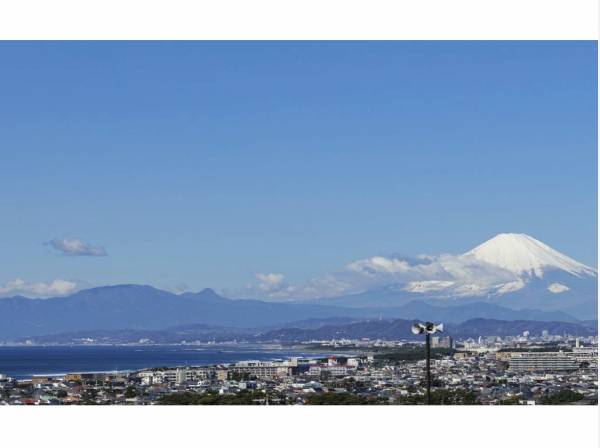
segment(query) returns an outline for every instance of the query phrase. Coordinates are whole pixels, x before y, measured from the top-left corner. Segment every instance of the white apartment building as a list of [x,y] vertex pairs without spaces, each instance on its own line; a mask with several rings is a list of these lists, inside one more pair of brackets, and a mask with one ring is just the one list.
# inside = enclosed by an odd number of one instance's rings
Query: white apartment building
[[239,362],[227,368],[230,372],[242,374],[247,373],[261,379],[278,378],[290,376],[292,372],[292,366],[285,363],[254,361],[242,361],[244,362]]
[[578,347],[572,348],[572,352],[566,354],[573,358],[578,362],[587,362],[590,364],[597,364],[598,360],[598,346],[585,346],[583,347]]
[[514,372],[535,372],[558,371],[563,371],[578,370],[579,364],[574,358],[563,352],[513,352],[509,362],[509,369]]

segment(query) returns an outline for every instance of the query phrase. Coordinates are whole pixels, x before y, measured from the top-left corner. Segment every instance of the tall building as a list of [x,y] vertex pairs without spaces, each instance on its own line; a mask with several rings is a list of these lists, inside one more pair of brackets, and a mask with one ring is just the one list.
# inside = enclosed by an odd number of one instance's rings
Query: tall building
[[177,368],[175,374],[175,383],[179,385],[180,384],[184,383],[187,379],[187,369],[183,369]]
[[452,348],[453,339],[449,336],[439,337],[441,336],[432,336],[431,339],[431,344],[432,348]]
[[545,340],[547,340],[549,336],[549,334],[548,330],[543,330],[542,333],[542,338]]

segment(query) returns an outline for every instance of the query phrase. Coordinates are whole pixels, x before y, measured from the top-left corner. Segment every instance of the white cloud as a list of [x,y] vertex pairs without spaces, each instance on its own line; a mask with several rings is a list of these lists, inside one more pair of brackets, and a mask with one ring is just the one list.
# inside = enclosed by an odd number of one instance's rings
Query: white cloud
[[266,273],[268,274],[260,273],[255,273],[255,277],[259,280],[258,289],[268,292],[273,292],[277,291],[281,289],[285,286],[285,278],[282,274],[274,273]]
[[399,259],[387,258],[380,256],[376,256],[368,259],[360,260],[350,263],[347,267],[349,270],[370,275],[374,275],[381,272],[388,273],[405,273],[411,268],[407,261]]
[[168,285],[160,286],[160,289],[162,289],[170,292],[177,295],[185,293],[190,291],[190,287],[187,283],[183,282],[172,285]]
[[525,287],[525,282],[521,279],[514,281],[503,284],[496,290],[496,293],[501,294],[518,291],[519,290]]
[[559,283],[553,283],[549,285],[547,289],[551,292],[557,294],[570,290],[571,289],[567,286],[563,284]]
[[44,244],[46,244],[65,255],[72,256],[108,256],[107,252],[104,247],[94,246],[76,238],[55,238]]
[[424,293],[435,292],[442,296],[465,296],[491,294],[500,294],[520,289],[525,285],[514,273],[479,260],[469,255],[452,255],[445,254],[435,256],[403,257],[398,255],[388,256],[376,256],[351,262],[338,271],[297,284],[286,283],[283,274],[254,274],[260,284],[251,284],[241,291],[229,292],[239,297],[269,299],[276,300],[313,299],[360,293],[368,290],[386,287],[397,287],[399,291],[410,293]]
[[439,291],[450,288],[456,284],[452,281],[448,281],[428,280],[430,281],[410,282],[408,283],[404,290],[412,292],[424,293],[434,291]]
[[75,282],[60,279],[56,279],[49,283],[40,282],[34,283],[29,283],[20,278],[16,278],[0,286],[0,297],[9,297],[15,295],[22,295],[28,297],[45,298],[50,297],[67,295],[74,292],[79,289],[79,285]]

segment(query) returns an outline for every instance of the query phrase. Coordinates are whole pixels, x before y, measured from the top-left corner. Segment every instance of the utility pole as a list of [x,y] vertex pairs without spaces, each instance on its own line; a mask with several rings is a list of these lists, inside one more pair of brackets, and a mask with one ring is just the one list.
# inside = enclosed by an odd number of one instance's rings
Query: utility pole
[[427,404],[430,405],[431,403],[431,382],[430,359],[430,333],[426,333],[426,371],[427,393]]
[[425,334],[426,362],[426,373],[427,401],[427,405],[431,405],[431,372],[430,368],[431,360],[430,335],[434,333],[443,331],[443,324],[439,324],[437,325],[431,322],[419,323],[417,322],[412,325],[411,330],[413,334]]

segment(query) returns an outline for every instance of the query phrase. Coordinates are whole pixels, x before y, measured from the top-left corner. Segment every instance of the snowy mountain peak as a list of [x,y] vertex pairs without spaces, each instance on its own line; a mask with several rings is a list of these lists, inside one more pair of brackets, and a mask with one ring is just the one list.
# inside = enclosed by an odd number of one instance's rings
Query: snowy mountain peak
[[585,275],[596,276],[597,274],[595,270],[553,249],[547,245],[526,234],[502,233],[485,242],[466,253],[463,256],[477,259],[512,272],[517,275],[525,275],[542,278],[546,270],[558,269],[577,276]]

